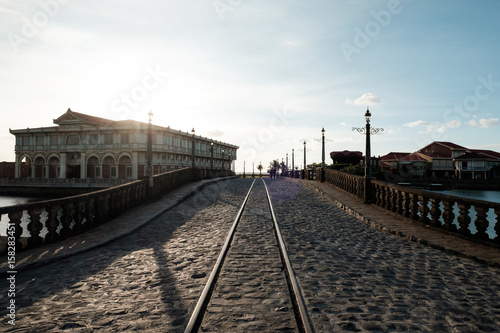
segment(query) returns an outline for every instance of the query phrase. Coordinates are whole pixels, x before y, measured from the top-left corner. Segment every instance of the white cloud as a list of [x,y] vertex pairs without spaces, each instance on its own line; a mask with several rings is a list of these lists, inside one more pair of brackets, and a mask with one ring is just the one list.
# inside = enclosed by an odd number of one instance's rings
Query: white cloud
[[404,127],[409,127],[411,128],[420,126],[425,127],[425,132],[428,133],[436,132],[441,133],[447,132],[449,129],[456,128],[460,127],[462,125],[460,121],[456,120],[448,121],[450,122],[440,123],[432,123],[421,120],[403,124]]
[[224,132],[218,129],[215,129],[210,131],[207,133],[208,138],[209,137],[222,137],[224,134]]
[[486,119],[482,118],[484,119],[479,119],[479,122],[478,122],[474,119],[469,121],[468,124],[472,126],[487,128],[494,126],[500,126],[500,122],[499,118],[494,118]]
[[[437,125],[437,132],[442,133],[447,132],[449,128],[450,129],[453,128],[457,128],[461,126],[461,122],[457,120],[452,120],[454,121],[447,122],[443,124]],[[428,129],[429,131],[429,128]]]
[[376,105],[382,103],[382,100],[376,95],[372,93],[366,93],[357,99],[353,101],[351,99],[347,98],[345,101],[346,104],[355,105],[367,105],[365,106]]
[[419,121],[409,122],[411,123],[406,123],[402,126],[407,127],[412,127],[423,126],[427,126],[431,125],[431,123],[421,120],[417,120]]

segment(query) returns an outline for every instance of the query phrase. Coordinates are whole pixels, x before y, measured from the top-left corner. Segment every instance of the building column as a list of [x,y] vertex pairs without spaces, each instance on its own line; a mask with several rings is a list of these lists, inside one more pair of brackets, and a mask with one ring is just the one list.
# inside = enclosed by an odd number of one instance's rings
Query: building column
[[21,174],[21,167],[20,154],[16,153],[15,164],[15,178],[20,178]]
[[139,157],[139,153],[137,152],[132,152],[132,177],[133,179],[137,179],[139,178],[138,173]]
[[87,177],[87,172],[86,157],[86,153],[81,153],[80,171],[80,178],[82,179],[86,179]]
[[67,154],[65,153],[61,153],[60,158],[60,171],[59,178],[63,178],[64,179],[66,178],[67,168]]

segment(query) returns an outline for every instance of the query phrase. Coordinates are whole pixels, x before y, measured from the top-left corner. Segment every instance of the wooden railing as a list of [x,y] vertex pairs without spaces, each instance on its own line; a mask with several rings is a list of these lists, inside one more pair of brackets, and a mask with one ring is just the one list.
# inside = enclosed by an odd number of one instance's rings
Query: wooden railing
[[[0,235],[4,244],[8,242],[15,242],[16,251],[62,240],[74,235],[84,232],[110,220],[130,209],[146,202],[157,199],[163,195],[192,181],[207,178],[231,175],[231,171],[213,171],[195,168],[186,168],[160,174],[153,177],[153,188],[149,189],[149,179],[137,180],[129,183],[85,194],[58,199],[23,204],[0,208],[0,220],[4,225],[7,221],[7,230],[1,230]],[[0,249],[0,253],[6,252],[7,247],[2,245]]]
[[[422,190],[388,183],[372,179],[369,190],[371,202],[387,210],[405,217],[461,236],[473,240],[495,246],[500,246],[500,203],[470,199]],[[337,187],[362,200],[364,200],[365,182],[363,177],[329,169],[325,169],[325,181]]]

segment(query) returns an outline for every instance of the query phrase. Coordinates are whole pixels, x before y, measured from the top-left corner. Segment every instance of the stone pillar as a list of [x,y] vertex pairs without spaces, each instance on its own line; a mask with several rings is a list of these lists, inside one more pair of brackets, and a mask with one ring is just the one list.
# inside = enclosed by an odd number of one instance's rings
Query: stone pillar
[[81,156],[80,169],[80,173],[81,179],[86,179],[87,177],[87,170],[86,157],[86,153],[83,153],[82,151]]
[[15,178],[20,178],[21,174],[21,165],[20,154],[16,153],[15,162]]
[[67,161],[67,154],[65,153],[61,153],[60,158],[60,173],[59,178],[63,178],[64,179],[66,178],[67,168],[66,169]]
[[139,158],[139,153],[137,152],[132,152],[132,177],[133,179],[137,179],[139,178],[138,174]]

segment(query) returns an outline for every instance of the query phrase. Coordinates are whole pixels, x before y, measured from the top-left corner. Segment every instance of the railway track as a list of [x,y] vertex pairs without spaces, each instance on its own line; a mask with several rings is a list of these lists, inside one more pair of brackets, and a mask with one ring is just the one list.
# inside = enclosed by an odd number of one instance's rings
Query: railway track
[[203,331],[256,331],[315,332],[309,315],[280,231],[265,182],[255,179],[252,184],[235,218],[221,251],[184,332],[197,332],[201,327]]

